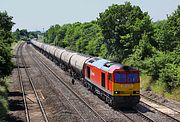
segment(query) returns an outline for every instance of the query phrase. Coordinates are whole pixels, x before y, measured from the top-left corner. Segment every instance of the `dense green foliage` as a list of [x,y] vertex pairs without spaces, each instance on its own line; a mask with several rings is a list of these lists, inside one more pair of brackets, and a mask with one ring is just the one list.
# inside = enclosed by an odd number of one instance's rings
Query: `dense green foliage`
[[32,31],[28,32],[27,29],[21,29],[23,30],[16,29],[16,30],[13,34],[14,37],[17,41],[22,40],[26,41],[31,38],[38,38],[38,35],[42,33],[39,31]]
[[12,17],[7,15],[7,12],[0,12],[0,121],[2,121],[4,120],[6,116],[5,116],[8,110],[7,93],[7,88],[6,79],[4,77],[10,74],[12,69],[13,65],[11,61],[12,54],[11,53],[11,43],[14,41],[13,38],[11,31],[11,29],[14,23],[12,21]]
[[101,48],[103,48],[103,39],[104,39],[100,28],[97,24],[96,21],[91,21],[93,22],[85,23],[79,23],[79,22],[72,24],[67,24],[62,26],[56,25],[51,27],[45,34],[45,42],[69,49],[75,51],[82,53],[89,54],[95,56],[100,56],[101,52]]
[[160,84],[160,82],[164,84],[168,92],[180,86],[180,61],[180,54],[174,51],[175,52],[167,52],[169,53],[160,52],[154,55],[153,56],[153,57],[145,61],[146,69],[151,76],[152,76],[153,80],[157,80]]
[[0,70],[1,76],[7,75],[11,72],[12,64],[11,60],[12,54],[11,53],[11,49],[9,45],[5,43],[4,44],[2,39],[0,39]]
[[179,41],[180,37],[180,6],[178,6],[178,8],[172,15],[168,16],[168,19],[166,20],[159,21],[154,23],[154,27],[155,35],[154,35],[156,39],[158,46],[158,50],[165,52],[171,51],[178,50],[180,49],[180,39]]
[[154,37],[158,45],[156,49],[157,50],[155,55],[153,55],[153,57],[145,61],[146,69],[152,76],[153,79],[158,81],[157,82],[156,84],[164,84],[165,90],[165,91],[170,92],[172,92],[175,88],[179,88],[180,86],[180,6],[178,6],[177,10],[171,15],[167,17],[167,20],[159,21],[155,23],[154,24],[154,33],[155,31]]
[[76,51],[82,53],[89,54],[94,56],[98,56],[122,63],[137,67],[141,70],[143,74],[149,75],[151,77],[151,81],[150,85],[154,84],[154,85],[159,87],[163,85],[163,92],[171,93],[175,89],[180,88],[180,35],[180,6],[178,6],[177,10],[165,20],[154,22],[151,21],[150,17],[147,12],[142,12],[139,6],[133,6],[127,1],[124,5],[113,5],[100,14],[97,20],[91,22],[83,23],[78,22],[73,24],[59,25],[52,26],[45,34],[45,42]]
[[8,75],[10,72],[12,67],[11,58],[12,54],[11,56],[11,44],[13,41],[12,35],[11,33],[11,29],[14,23],[12,21],[12,17],[9,17],[6,12],[0,12],[0,75],[3,76]]
[[128,2],[129,3],[125,3],[125,5],[113,5],[111,6],[102,13],[100,13],[100,17],[98,19],[98,23],[102,29],[102,32],[104,36],[106,45],[108,50],[108,55],[113,56],[112,60],[116,61],[121,62],[131,54],[132,54],[135,47],[139,45],[140,41],[146,41],[142,38],[144,37],[148,43],[153,43],[152,34],[153,36],[153,30],[150,18],[148,14],[145,12],[144,14],[138,6],[133,6]]

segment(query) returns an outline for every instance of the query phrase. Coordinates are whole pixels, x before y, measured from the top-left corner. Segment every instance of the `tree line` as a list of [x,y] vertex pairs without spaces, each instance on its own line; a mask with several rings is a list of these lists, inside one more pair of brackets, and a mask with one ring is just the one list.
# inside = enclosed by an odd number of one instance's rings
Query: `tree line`
[[13,36],[17,41],[22,40],[22,41],[26,41],[33,38],[38,38],[38,35],[41,35],[41,32],[39,31],[29,31],[26,29],[17,29],[15,30],[17,31],[13,32]]
[[78,22],[72,24],[58,25],[51,26],[44,34],[44,42],[89,55],[96,56],[112,60],[121,63],[130,65],[139,68],[142,72],[144,74],[151,76],[151,80],[152,84],[156,85],[163,86],[163,92],[173,92],[173,90],[180,87],[180,21],[180,6],[178,6],[176,10],[164,20],[153,22],[147,12],[143,12],[139,6],[133,6],[129,1],[124,4],[120,5],[114,4],[106,9],[104,12],[100,13],[96,20],[89,22],[82,23]]
[[11,62],[12,54],[11,45],[14,41],[14,39],[11,31],[12,27],[15,24],[12,21],[12,17],[10,16],[8,16],[7,12],[1,12],[0,10],[0,121],[3,121],[6,117],[6,113],[8,112],[8,108],[7,95],[8,97],[7,90],[7,86],[8,88],[7,82],[7,78],[4,78],[10,74],[13,67],[13,63]]
[[11,30],[13,25],[15,24],[12,22],[12,18],[14,17],[8,16],[7,12],[0,12],[0,76],[4,76],[8,75],[11,71],[13,65],[12,64],[11,60],[12,56],[11,51],[11,45],[14,41]]

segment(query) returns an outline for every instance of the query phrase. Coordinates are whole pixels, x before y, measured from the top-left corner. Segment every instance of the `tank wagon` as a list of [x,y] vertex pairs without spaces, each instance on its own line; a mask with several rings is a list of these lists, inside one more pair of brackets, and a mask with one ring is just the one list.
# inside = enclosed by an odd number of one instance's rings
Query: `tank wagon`
[[116,63],[105,59],[94,57],[88,56],[74,52],[61,48],[42,43],[34,40],[31,40],[31,44],[42,53],[55,62],[64,69],[68,71],[72,74],[73,77],[77,78],[77,77],[82,79],[84,86],[85,86],[89,89],[95,94],[97,95],[111,106],[116,107],[128,106],[130,107],[135,106],[138,102],[139,104],[140,96],[140,84],[139,71],[136,69],[132,67]]

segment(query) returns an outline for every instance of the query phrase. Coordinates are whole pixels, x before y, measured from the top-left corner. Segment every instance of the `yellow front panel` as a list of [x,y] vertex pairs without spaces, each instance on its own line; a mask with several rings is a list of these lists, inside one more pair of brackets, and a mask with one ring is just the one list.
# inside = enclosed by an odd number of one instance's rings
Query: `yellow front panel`
[[[114,86],[113,89],[113,94],[112,92],[113,96],[131,96],[129,95],[133,96],[137,96],[139,94],[133,94],[133,91],[140,91],[140,83],[125,84],[115,83],[112,85]],[[114,91],[120,91],[120,93],[116,94],[115,95]]]

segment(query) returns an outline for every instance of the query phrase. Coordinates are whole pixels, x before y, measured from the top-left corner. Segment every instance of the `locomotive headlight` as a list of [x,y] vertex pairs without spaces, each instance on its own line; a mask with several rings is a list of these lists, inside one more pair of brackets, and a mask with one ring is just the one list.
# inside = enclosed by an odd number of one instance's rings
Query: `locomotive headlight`
[[114,94],[120,94],[120,91],[114,91]]

